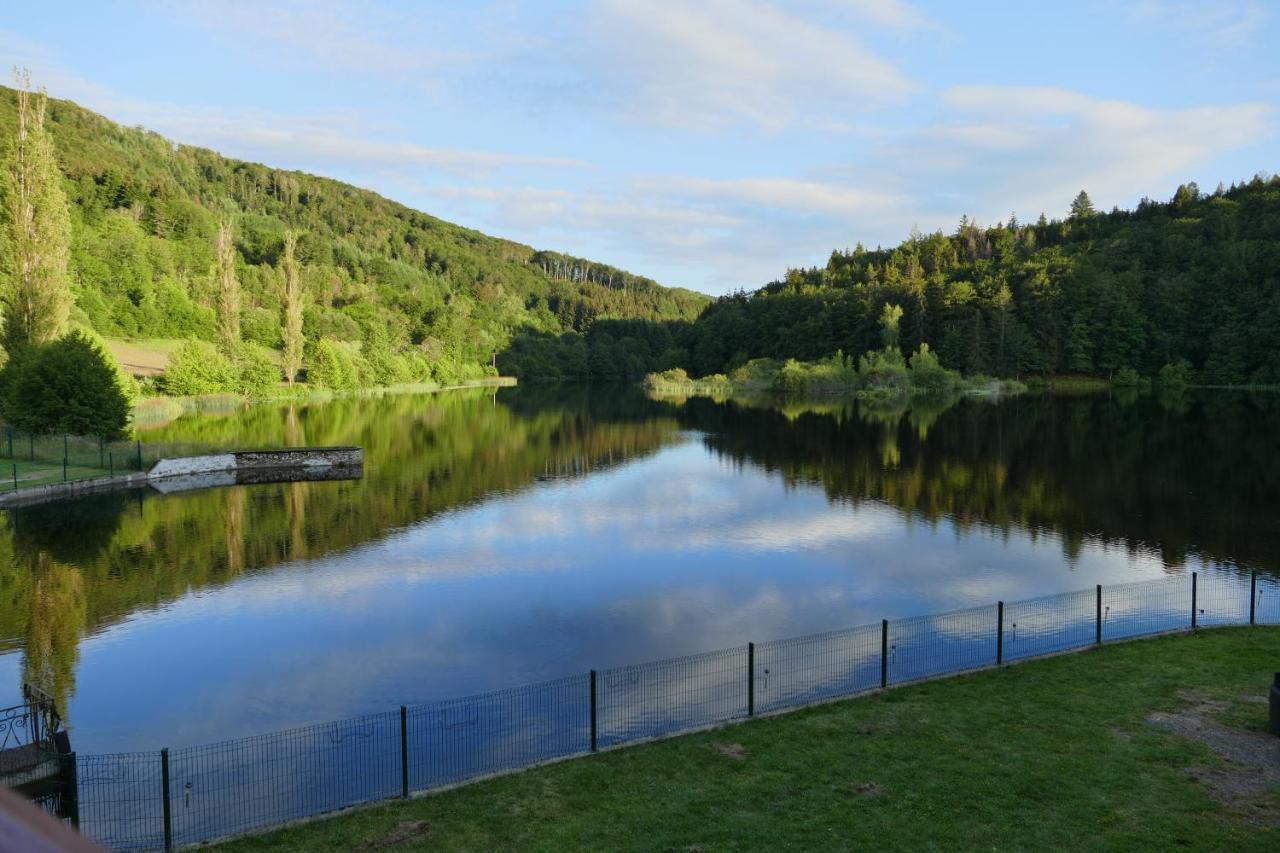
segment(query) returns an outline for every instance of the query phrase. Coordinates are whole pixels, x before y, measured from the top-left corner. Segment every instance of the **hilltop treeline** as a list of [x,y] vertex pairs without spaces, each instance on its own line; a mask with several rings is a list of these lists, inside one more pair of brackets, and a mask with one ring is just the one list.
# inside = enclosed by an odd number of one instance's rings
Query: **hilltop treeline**
[[693,323],[596,323],[585,338],[541,335],[518,336],[507,364],[514,374],[631,378],[680,366],[696,377],[730,372],[753,358],[819,360],[840,352],[855,356],[881,346],[879,319],[887,303],[903,308],[899,346],[907,354],[927,342],[946,368],[1005,377],[1071,373],[1109,377],[1126,368],[1148,377],[1182,361],[1200,382],[1277,384],[1280,378],[1280,230],[1280,178],[1258,179],[1206,194],[1193,184],[1183,185],[1167,203],[1145,199],[1133,210],[1098,213],[1082,192],[1066,219],[1022,223],[1015,219],[986,228],[964,218],[954,233],[914,234],[895,248],[833,251],[825,267],[789,270],[785,277],[751,293],[739,292],[715,300]]
[[[216,339],[218,322],[215,241],[220,222],[233,223],[236,274],[243,292],[239,324],[244,340],[272,348],[282,347],[282,254],[286,231],[297,233],[296,253],[305,294],[304,333],[308,343],[328,339],[368,351],[418,351],[428,358],[445,379],[476,372],[509,343],[513,333],[579,334],[598,318],[693,319],[707,298],[591,261],[544,252],[457,226],[341,182],[226,158],[210,150],[177,144],[154,133],[123,127],[67,101],[50,100],[47,124],[64,178],[72,229],[69,269],[75,305],[70,319],[108,336]],[[13,138],[16,118],[16,91],[0,89],[0,137]]]

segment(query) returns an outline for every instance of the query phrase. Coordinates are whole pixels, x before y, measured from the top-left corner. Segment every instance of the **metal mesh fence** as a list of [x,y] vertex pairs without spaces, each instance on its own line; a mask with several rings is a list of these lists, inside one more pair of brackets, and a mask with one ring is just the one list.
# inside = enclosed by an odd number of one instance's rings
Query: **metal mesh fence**
[[996,664],[997,609],[994,605],[941,614],[890,621],[888,632],[888,684],[899,684],[939,675],[955,673]]
[[1241,624],[1249,621],[1249,608],[1250,588],[1248,583],[1241,583],[1239,578],[1223,574],[1201,574],[1197,576],[1196,591],[1196,616],[1197,626],[1206,627]]
[[875,689],[880,687],[881,626],[874,625],[760,644],[756,647],[754,665],[755,709],[759,712],[779,710]]
[[1102,632],[1104,641],[1149,635],[1190,628],[1192,615],[1191,586],[1187,578],[1170,577],[1156,580],[1103,587],[1102,610]]
[[605,670],[599,676],[599,745],[606,746],[665,735],[747,716],[747,649],[740,647],[663,661]]
[[56,434],[39,435],[16,430],[8,426],[0,426],[0,493],[32,485],[142,471],[158,460],[166,449],[147,445],[135,440],[105,441],[97,437]]
[[1010,661],[1082,648],[1096,642],[1096,591],[1086,590],[1009,603],[1004,608],[1003,645],[1003,660]]
[[583,674],[536,685],[414,707],[407,710],[408,783],[411,790],[425,790],[588,751],[590,747],[590,677]]
[[136,850],[199,843],[361,804],[436,788],[607,747],[672,734],[875,689],[1088,646],[1103,641],[1191,629],[1193,609],[1196,625],[1280,624],[1280,577],[1218,573],[1105,587],[752,645],[559,679],[545,683],[171,752],[76,757],[78,817],[81,830],[110,848]]
[[171,752],[170,759],[170,804],[174,844],[187,844],[274,825],[357,804],[396,796],[401,791],[399,713],[385,713]]
[[79,825],[82,831],[110,849],[127,850],[157,849],[164,847],[164,832],[161,759],[158,752],[101,755],[76,755],[76,782],[78,790]]

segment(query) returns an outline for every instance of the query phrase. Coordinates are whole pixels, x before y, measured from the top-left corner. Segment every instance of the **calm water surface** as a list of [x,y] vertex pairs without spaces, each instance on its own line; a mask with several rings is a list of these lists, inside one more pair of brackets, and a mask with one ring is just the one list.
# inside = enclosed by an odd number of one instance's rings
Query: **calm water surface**
[[0,520],[0,704],[16,703],[23,679],[40,681],[62,698],[77,751],[93,752],[180,747],[504,687],[582,671],[912,615],[1191,571],[1234,572],[1280,567],[1280,397],[1219,393],[1172,398],[1046,397],[916,403],[904,410],[841,402],[777,405],[755,402],[652,402],[633,389],[526,389],[341,400],[306,406],[267,405],[184,418],[146,433],[147,440],[196,448],[357,443],[367,450],[363,481],[237,487],[164,496],[144,490],[10,511]]

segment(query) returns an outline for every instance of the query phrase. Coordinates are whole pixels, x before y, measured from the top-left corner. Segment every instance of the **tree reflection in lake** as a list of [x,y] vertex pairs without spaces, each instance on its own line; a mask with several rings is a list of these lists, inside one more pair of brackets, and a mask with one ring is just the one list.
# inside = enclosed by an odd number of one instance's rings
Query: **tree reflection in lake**
[[0,530],[0,692],[16,693],[23,678],[43,684],[67,707],[81,748],[131,749],[199,742],[624,663],[972,604],[1029,596],[1212,564],[1262,569],[1280,564],[1280,464],[1270,447],[1280,421],[1277,397],[1216,393],[1170,399],[1024,396],[1001,401],[916,399],[896,406],[840,401],[652,401],[632,389],[533,388],[345,399],[305,406],[265,405],[179,420],[147,436],[189,448],[358,443],[367,453],[363,480],[237,487],[161,497],[141,490],[9,511]]

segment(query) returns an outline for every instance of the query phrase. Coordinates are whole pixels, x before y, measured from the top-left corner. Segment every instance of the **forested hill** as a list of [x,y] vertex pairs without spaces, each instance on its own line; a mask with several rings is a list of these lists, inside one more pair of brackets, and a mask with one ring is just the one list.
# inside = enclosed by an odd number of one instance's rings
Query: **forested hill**
[[[335,180],[226,158],[206,149],[177,144],[149,131],[125,128],[67,101],[50,100],[47,125],[56,146],[71,210],[73,317],[107,336],[215,339],[215,237],[221,217],[233,216],[237,271],[243,291],[242,330],[246,340],[277,349],[281,344],[281,281],[277,266],[287,228],[298,232],[298,257],[308,304],[303,327],[308,342],[328,338],[370,348],[424,352],[442,378],[477,372],[517,334],[577,334],[597,319],[692,320],[708,300],[698,293],[665,287],[608,265],[535,249],[452,224]],[[0,134],[11,139],[16,121],[15,91],[0,88]]]
[[1194,184],[1181,186],[1170,202],[1143,201],[1132,211],[1095,212],[1085,193],[1076,199],[1066,220],[979,226],[964,219],[953,234],[914,235],[893,249],[835,251],[824,268],[800,269],[752,294],[736,294],[717,301],[678,337],[675,353],[695,375],[725,372],[753,357],[813,359],[841,351],[855,356],[881,346],[879,318],[886,302],[903,307],[901,346],[908,354],[927,341],[948,368],[1004,376],[1071,373],[1109,376],[1127,367],[1149,377],[1166,365],[1185,360],[1202,382],[1280,384],[1280,177],[1258,177],[1248,183],[1203,194]]

